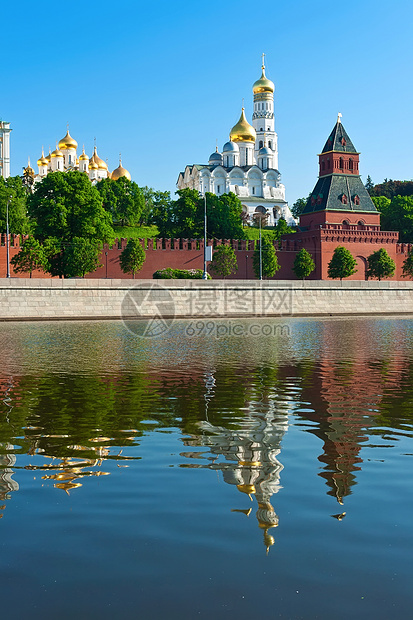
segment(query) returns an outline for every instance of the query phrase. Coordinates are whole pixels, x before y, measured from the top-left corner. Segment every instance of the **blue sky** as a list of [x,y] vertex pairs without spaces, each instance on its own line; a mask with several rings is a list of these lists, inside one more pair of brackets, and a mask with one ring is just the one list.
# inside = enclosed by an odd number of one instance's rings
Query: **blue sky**
[[249,121],[252,113],[252,84],[260,76],[261,53],[266,52],[267,75],[276,83],[276,128],[279,138],[279,167],[289,203],[311,192],[317,177],[317,157],[340,111],[344,125],[361,156],[361,173],[364,181],[369,173],[376,184],[386,177],[403,180],[413,178],[412,83],[412,39],[413,5],[404,1],[363,0],[338,4],[323,1],[215,2],[154,2],[118,1],[52,3],[34,4],[25,0],[2,8],[3,75],[0,102],[0,118],[12,122],[12,174],[20,174],[30,155],[33,166],[41,153],[65,135],[67,121],[72,135],[90,156],[96,136],[99,156],[108,160],[110,170],[118,166],[118,153],[137,184],[174,192],[178,172],[190,163],[206,163],[217,142],[221,149],[239,116],[243,97]]

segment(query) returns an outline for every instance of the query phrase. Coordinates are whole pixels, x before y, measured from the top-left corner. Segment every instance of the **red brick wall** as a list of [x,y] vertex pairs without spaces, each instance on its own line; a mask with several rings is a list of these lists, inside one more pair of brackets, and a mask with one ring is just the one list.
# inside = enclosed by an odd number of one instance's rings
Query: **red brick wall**
[[[358,280],[365,280],[365,264],[368,256],[374,251],[384,247],[396,264],[396,272],[393,280],[402,280],[402,265],[412,245],[397,243],[398,233],[369,230],[360,230],[354,225],[347,229],[338,229],[328,225],[323,228],[319,228],[284,236],[277,254],[281,268],[273,279],[296,279],[292,269],[296,254],[303,246],[309,251],[316,264],[316,269],[309,279],[328,279],[327,268],[336,247],[341,244],[347,247],[356,259],[358,264],[358,272],[349,279]],[[136,276],[138,279],[151,278],[156,270],[169,267],[183,269],[203,269],[203,241],[180,239],[170,240],[148,239],[146,250],[146,259],[142,269]],[[119,257],[127,242],[125,238],[113,246],[104,246],[100,258],[103,266],[86,277],[91,278],[113,278],[132,279],[131,275],[124,274],[120,268]],[[223,243],[232,245],[237,256],[238,272],[227,279],[255,279],[253,264],[254,242],[248,241],[223,240],[215,242],[217,246]],[[6,277],[6,256],[5,235],[1,235],[0,252],[0,277]],[[20,247],[18,237],[11,236],[10,258],[18,252]],[[51,278],[48,274],[36,270],[31,277],[35,278]],[[14,274],[11,267],[11,276],[16,277],[27,277],[28,274]]]

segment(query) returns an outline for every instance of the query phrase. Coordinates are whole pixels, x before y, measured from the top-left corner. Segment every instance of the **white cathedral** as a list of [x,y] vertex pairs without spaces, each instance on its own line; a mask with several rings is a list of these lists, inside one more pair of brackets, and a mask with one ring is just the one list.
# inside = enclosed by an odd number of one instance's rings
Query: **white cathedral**
[[247,121],[243,107],[238,123],[231,129],[230,140],[224,144],[222,154],[218,150],[210,155],[208,164],[195,164],[186,166],[185,171],[179,174],[177,185],[178,189],[189,188],[198,190],[202,195],[207,191],[216,195],[232,192],[237,195],[242,203],[244,212],[249,216],[250,222],[256,212],[267,213],[269,225],[274,225],[281,216],[291,225],[296,225],[296,221],[293,217],[285,199],[285,187],[281,182],[281,176],[278,170],[278,146],[274,115],[274,83],[265,76],[264,54],[261,77],[253,84],[254,108],[251,126]]

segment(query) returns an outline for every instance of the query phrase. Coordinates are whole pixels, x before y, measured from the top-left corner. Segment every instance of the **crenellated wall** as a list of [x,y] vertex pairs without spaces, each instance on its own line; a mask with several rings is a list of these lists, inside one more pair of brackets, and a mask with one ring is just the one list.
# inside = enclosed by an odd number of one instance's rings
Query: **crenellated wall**
[[[348,279],[355,280],[365,280],[367,258],[373,251],[384,247],[396,264],[396,272],[392,280],[406,280],[402,275],[402,265],[413,245],[397,243],[399,233],[376,230],[372,227],[361,228],[354,224],[347,226],[339,224],[324,224],[324,226],[284,236],[279,244],[274,242],[281,268],[273,279],[278,280],[296,280],[295,274],[292,269],[297,252],[304,247],[310,252],[316,264],[316,269],[310,277],[311,280],[328,280],[327,268],[336,247],[341,244],[347,247],[356,259],[358,272]],[[151,279],[155,271],[165,268],[192,269],[203,269],[203,256],[204,244],[203,240],[184,239],[149,239],[141,241],[146,253],[146,259],[142,269],[136,276],[137,279]],[[86,277],[90,279],[132,279],[131,275],[121,272],[119,260],[120,254],[127,244],[127,239],[121,239],[112,245],[104,245],[100,257],[101,267]],[[249,279],[256,279],[253,268],[254,241],[239,240],[214,240],[215,247],[224,244],[231,245],[236,253],[238,268],[237,273],[228,278],[232,280]],[[6,276],[6,255],[5,234],[0,237],[0,278]],[[20,250],[20,236],[10,235],[10,259]],[[33,278],[52,279],[49,275],[38,270],[32,273]],[[11,268],[12,277],[26,278],[28,274],[15,274]],[[208,270],[214,278],[218,278],[212,273],[208,266]]]

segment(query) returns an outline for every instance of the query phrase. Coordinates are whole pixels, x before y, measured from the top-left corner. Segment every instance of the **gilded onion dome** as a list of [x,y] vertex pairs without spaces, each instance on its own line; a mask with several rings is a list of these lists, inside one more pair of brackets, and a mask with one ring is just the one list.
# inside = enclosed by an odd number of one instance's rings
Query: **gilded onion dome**
[[64,157],[62,151],[57,148],[51,153],[51,158],[62,157],[62,158]]
[[89,158],[87,154],[86,154],[83,146],[82,154],[79,157],[79,161],[84,161],[89,160]]
[[42,152],[41,159],[40,157],[37,161],[37,165],[40,167],[43,166],[47,166],[48,164],[48,159],[44,156],[44,152],[42,147]]
[[253,93],[255,94],[267,92],[274,93],[275,87],[273,82],[266,77],[265,72],[265,67],[266,66],[262,65],[262,74],[260,79],[256,81],[253,85]]
[[35,174],[33,169],[31,166],[30,162],[30,158],[29,157],[27,167],[24,168],[24,172],[26,176],[27,175],[34,177],[34,173]]
[[59,141],[59,149],[61,150],[72,149],[76,150],[78,146],[78,143],[70,136],[69,131],[68,129],[65,137]]
[[254,128],[249,124],[245,117],[244,108],[242,108],[241,115],[239,120],[237,124],[231,129],[230,136],[230,141],[235,142],[255,142],[256,138],[256,132]]
[[98,164],[94,161],[91,160],[93,159],[90,159],[89,164],[89,169],[92,170],[97,170],[98,168]]
[[121,158],[119,161],[119,166],[111,173],[110,178],[113,180],[117,180],[122,177],[126,177],[130,182],[131,180],[131,176],[128,170],[123,167],[122,165]]
[[95,145],[94,150],[94,152],[92,156],[89,161],[89,165],[93,162],[97,164],[98,169],[103,170],[108,170],[108,166],[107,165],[97,154],[97,149]]

